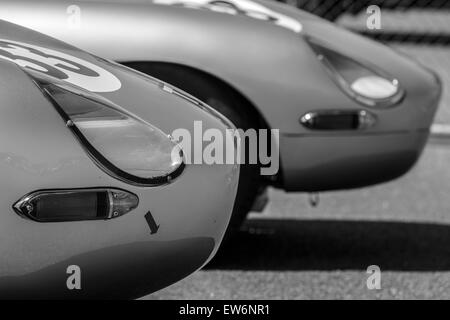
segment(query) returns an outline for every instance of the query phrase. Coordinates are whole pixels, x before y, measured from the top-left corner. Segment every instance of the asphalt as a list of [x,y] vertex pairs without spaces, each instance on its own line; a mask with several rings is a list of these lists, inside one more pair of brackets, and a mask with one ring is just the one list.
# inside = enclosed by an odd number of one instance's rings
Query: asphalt
[[[353,191],[346,191],[321,194],[318,206],[312,208],[307,194],[290,194],[271,188],[269,205],[262,214],[252,214],[246,223],[245,229],[225,246],[213,262],[203,270],[172,286],[145,298],[148,299],[352,299],[356,298],[435,299],[439,298],[450,299],[450,195],[450,140],[431,140],[421,159],[411,172],[398,180],[377,186]],[[367,268],[371,265],[378,265],[381,270],[381,290],[367,290]]]

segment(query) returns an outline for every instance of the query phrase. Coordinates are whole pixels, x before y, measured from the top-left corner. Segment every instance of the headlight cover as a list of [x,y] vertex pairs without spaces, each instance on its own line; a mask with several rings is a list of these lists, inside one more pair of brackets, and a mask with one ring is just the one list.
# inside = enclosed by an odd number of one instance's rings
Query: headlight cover
[[358,102],[366,106],[373,107],[384,108],[393,106],[399,103],[403,98],[405,94],[404,90],[400,86],[399,81],[367,62],[359,62],[332,49],[321,43],[316,39],[307,36],[306,39],[312,49],[331,75],[332,78],[345,93]]
[[100,168],[110,175],[129,184],[141,186],[152,186],[166,184],[181,174],[184,168],[183,154],[180,146],[167,135],[157,128],[130,113],[106,99],[87,91],[82,90],[61,81],[51,79],[38,73],[27,71],[32,77],[38,86],[52,103],[68,127],[80,142],[89,155]]

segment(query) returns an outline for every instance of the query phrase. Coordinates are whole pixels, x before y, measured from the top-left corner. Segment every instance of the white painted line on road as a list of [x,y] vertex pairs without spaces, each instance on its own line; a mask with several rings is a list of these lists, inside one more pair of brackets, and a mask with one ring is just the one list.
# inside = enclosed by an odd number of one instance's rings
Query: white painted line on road
[[433,124],[431,127],[430,132],[432,137],[439,137],[446,138],[450,138],[450,125],[444,124]]

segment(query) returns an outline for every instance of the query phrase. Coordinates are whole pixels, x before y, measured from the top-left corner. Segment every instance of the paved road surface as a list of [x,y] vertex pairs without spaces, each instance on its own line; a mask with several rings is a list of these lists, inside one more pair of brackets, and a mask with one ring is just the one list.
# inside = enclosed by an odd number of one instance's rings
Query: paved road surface
[[[212,265],[179,283],[145,298],[151,299],[295,299],[398,298],[450,298],[450,141],[432,141],[414,170],[399,180],[382,185],[361,190],[322,194],[319,207],[311,208],[305,194],[288,194],[275,190],[270,191],[271,202],[262,215],[252,215],[247,224],[247,228],[226,247]],[[382,290],[369,291],[366,286],[366,267],[374,264],[379,265],[382,271]]]

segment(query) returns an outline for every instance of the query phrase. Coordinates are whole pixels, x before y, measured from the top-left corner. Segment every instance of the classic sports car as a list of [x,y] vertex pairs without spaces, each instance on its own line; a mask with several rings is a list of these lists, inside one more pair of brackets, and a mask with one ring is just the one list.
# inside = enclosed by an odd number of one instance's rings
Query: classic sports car
[[126,0],[43,1],[3,0],[0,4],[0,18],[37,30],[171,83],[197,97],[224,114],[240,128],[256,128],[279,129],[280,171],[275,175],[261,178],[254,166],[243,165],[233,217],[234,226],[240,223],[265,185],[271,184],[289,191],[314,192],[361,187],[391,180],[407,172],[417,160],[427,140],[429,131],[440,97],[441,85],[437,76],[419,64],[383,45],[339,28],[331,23],[289,6],[266,0]]
[[64,43],[36,32],[4,21],[0,21],[0,205],[2,209],[0,220],[0,299],[25,298],[135,298],[172,284],[203,266],[216,252],[229,222],[238,185],[239,165],[188,165],[178,144],[167,134],[178,128],[192,128],[193,121],[201,120],[204,127],[223,131],[233,127],[229,121],[208,106],[168,84],[84,52]]

